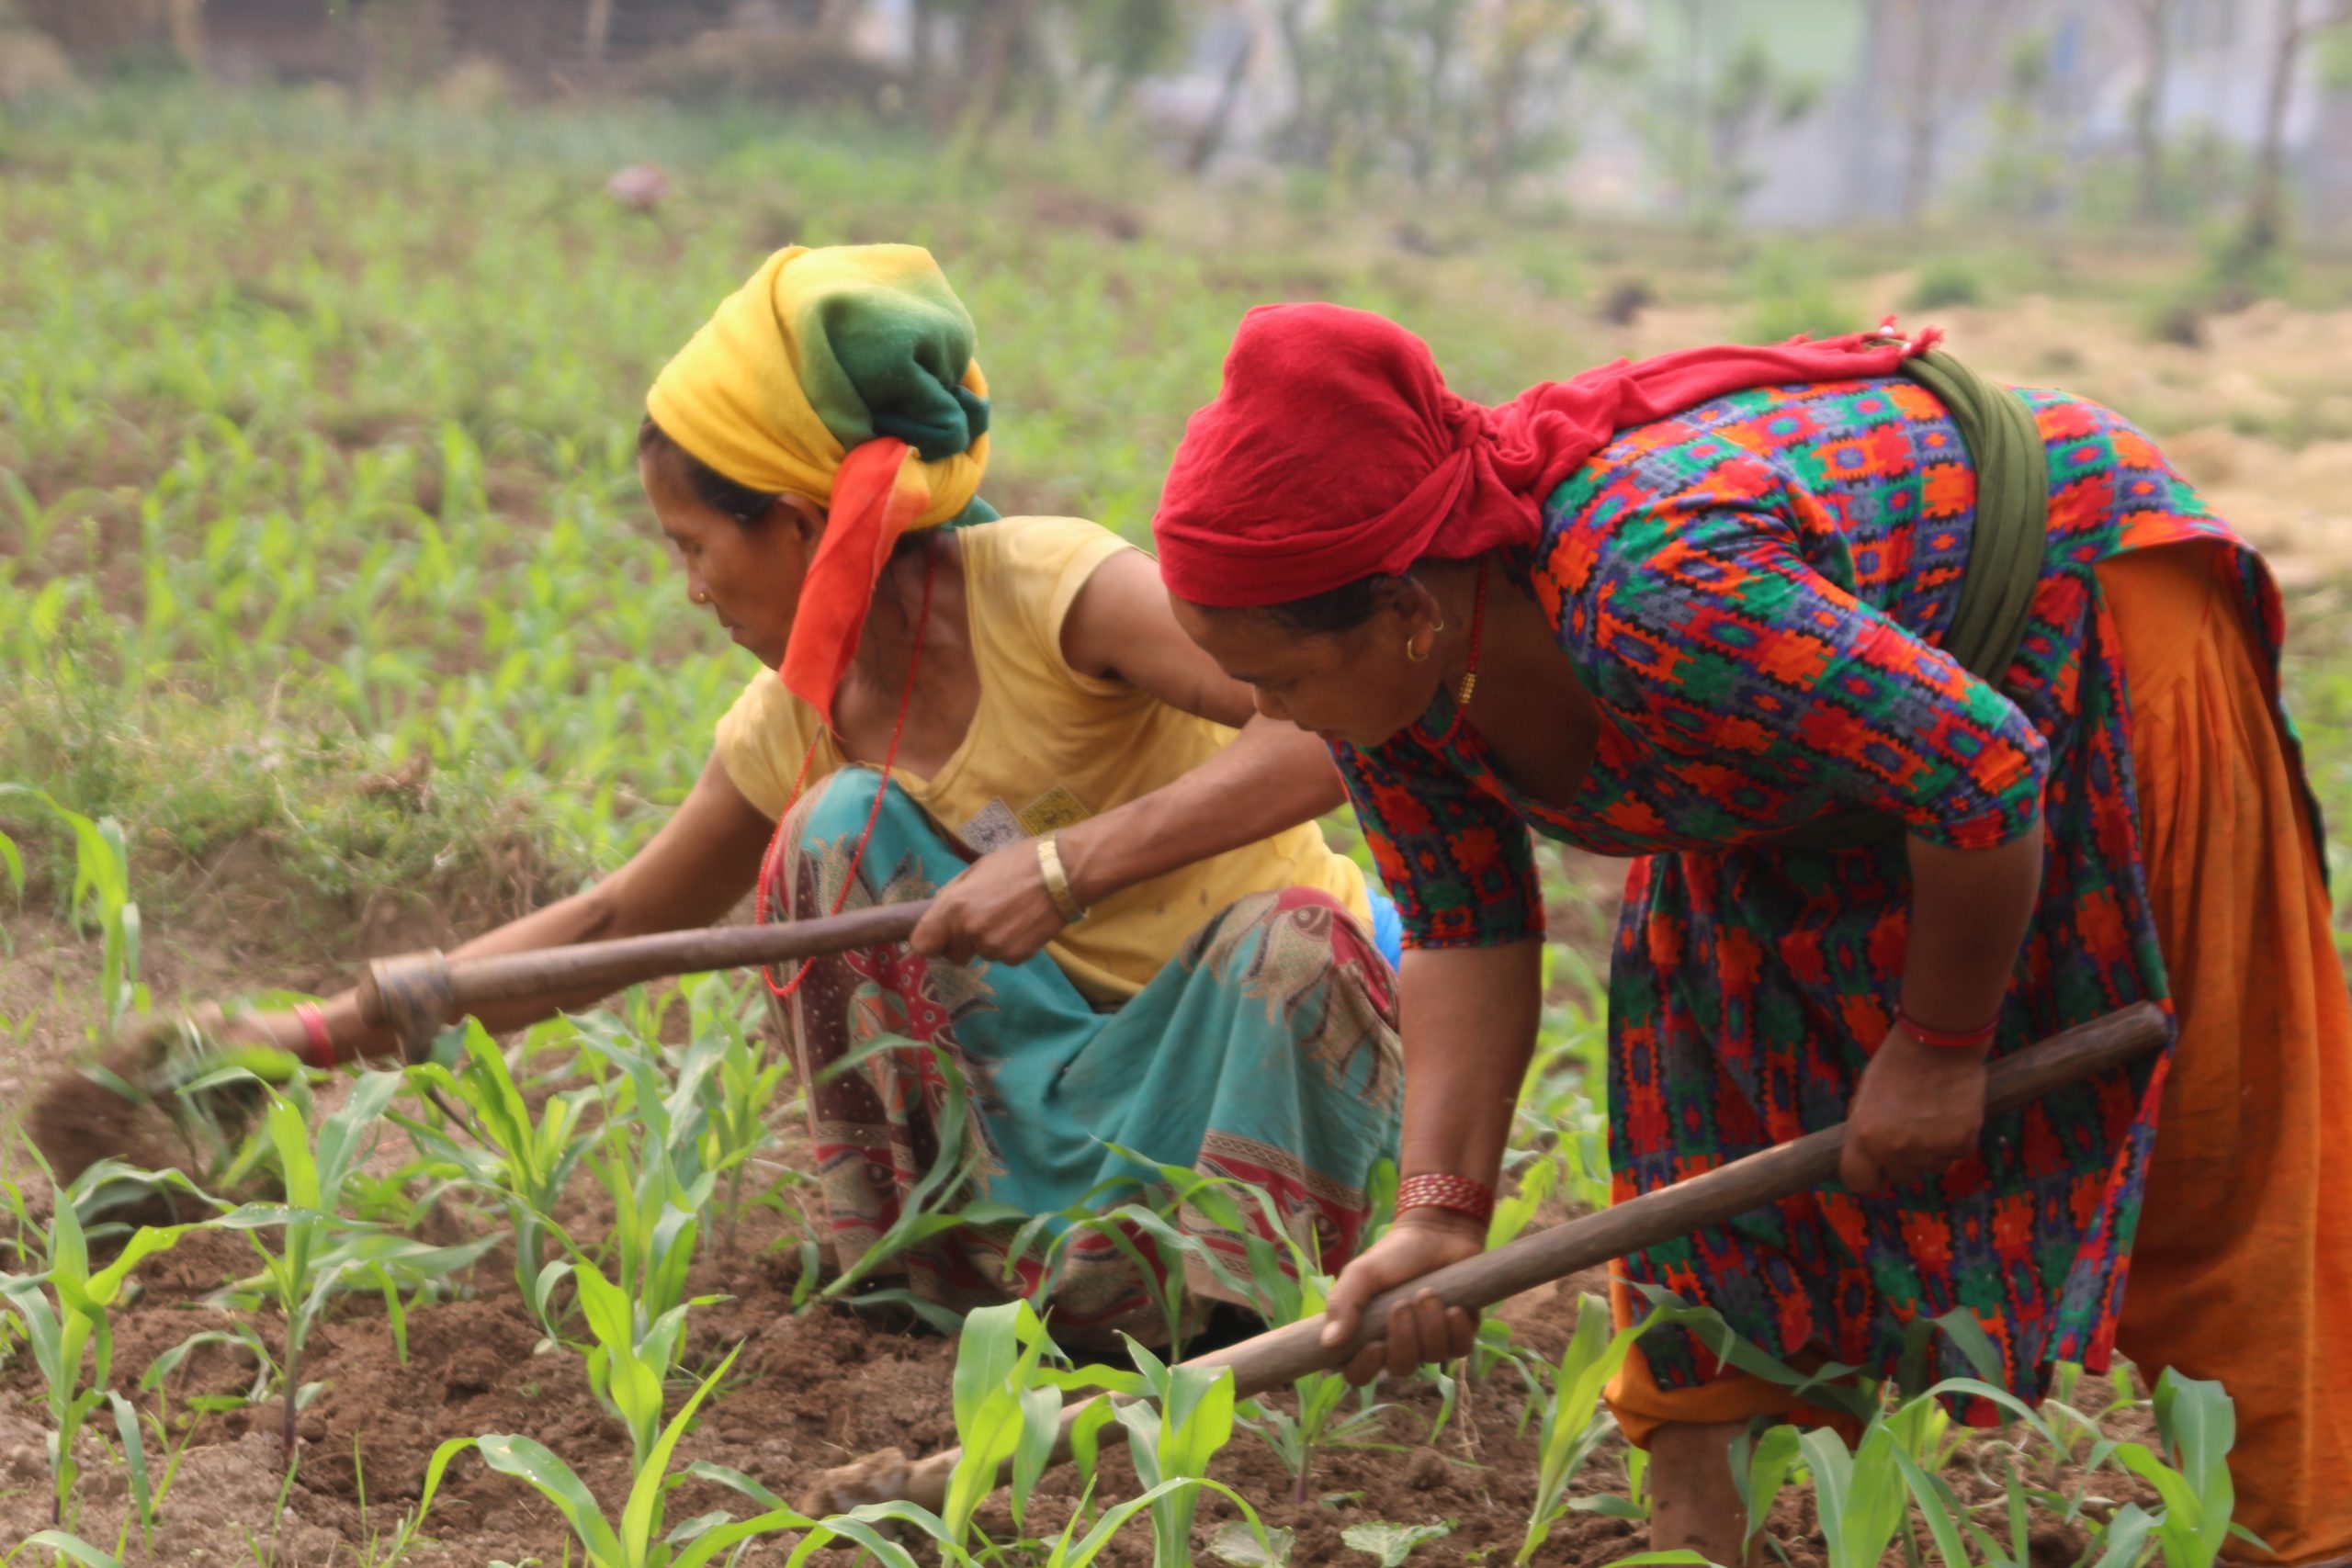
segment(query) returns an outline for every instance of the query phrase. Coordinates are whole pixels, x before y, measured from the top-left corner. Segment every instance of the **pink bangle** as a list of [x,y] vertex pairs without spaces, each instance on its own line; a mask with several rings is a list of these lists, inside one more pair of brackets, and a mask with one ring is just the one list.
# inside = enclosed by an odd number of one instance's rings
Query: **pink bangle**
[[311,1067],[322,1070],[330,1069],[337,1064],[335,1047],[322,1009],[314,1003],[304,1002],[295,1004],[291,1010],[303,1026],[308,1041],[306,1061]]
[[1424,1174],[1407,1178],[1399,1185],[1396,1205],[1398,1214],[1414,1208],[1434,1208],[1463,1213],[1483,1223],[1492,1216],[1496,1194],[1493,1188],[1467,1178],[1448,1174]]
[[1923,1044],[1940,1050],[1957,1050],[1979,1048],[1990,1043],[1996,1033],[1999,1022],[1998,1016],[1979,1029],[1959,1032],[1932,1030],[1923,1026],[1908,1013],[1897,1007],[1896,1024]]

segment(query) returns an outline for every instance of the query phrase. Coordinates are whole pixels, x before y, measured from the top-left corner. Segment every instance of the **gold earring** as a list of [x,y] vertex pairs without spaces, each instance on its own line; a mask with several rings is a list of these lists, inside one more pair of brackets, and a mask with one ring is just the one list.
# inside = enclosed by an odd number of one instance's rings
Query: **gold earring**
[[1408,662],[1419,663],[1427,661],[1433,650],[1435,637],[1446,631],[1446,622],[1441,621],[1431,628],[1432,641],[1430,646],[1417,651],[1414,641],[1410,637],[1404,647]]

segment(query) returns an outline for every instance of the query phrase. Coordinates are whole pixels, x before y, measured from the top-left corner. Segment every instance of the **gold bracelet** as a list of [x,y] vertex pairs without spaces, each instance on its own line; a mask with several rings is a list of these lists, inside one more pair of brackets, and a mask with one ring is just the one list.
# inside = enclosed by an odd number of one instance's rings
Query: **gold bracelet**
[[1083,920],[1087,913],[1075,897],[1061,861],[1057,835],[1046,835],[1036,840],[1038,863],[1046,891],[1057,910],[1068,924]]

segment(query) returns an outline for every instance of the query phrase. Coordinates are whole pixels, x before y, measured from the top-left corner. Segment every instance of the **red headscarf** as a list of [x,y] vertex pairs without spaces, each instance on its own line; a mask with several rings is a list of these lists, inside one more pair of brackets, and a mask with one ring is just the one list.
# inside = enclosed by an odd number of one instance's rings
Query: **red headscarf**
[[1538,536],[1541,501],[1619,433],[1736,390],[1764,386],[1887,376],[1941,336],[1932,329],[1908,343],[1894,339],[1891,317],[1880,332],[1768,347],[1716,346],[1595,367],[1566,382],[1544,383],[1495,408],[1451,393],[1423,340],[1385,317],[1328,303],[1261,306],[1246,314],[1226,362],[1220,395],[1190,419],[1154,521],[1162,581],[1179,598],[1216,607],[1255,607],[1310,597],[1370,575],[1401,572],[1420,558],[1464,558]]

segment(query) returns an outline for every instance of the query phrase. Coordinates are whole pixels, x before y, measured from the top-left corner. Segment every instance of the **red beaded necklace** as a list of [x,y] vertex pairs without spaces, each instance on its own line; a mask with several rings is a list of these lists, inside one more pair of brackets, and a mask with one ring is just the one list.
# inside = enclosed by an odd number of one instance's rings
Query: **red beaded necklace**
[[[842,913],[879,818],[911,705],[931,607],[937,554],[927,551],[921,599],[908,673],[874,799],[830,915]],[[820,725],[811,740],[762,862],[756,886],[754,915],[756,923],[766,924],[775,918],[775,897],[781,874],[785,832],[826,731]],[[781,1001],[796,993],[809,970],[806,959],[788,981],[778,983],[771,968],[763,968],[763,977],[773,995]]]
[[1488,563],[1483,557],[1478,567],[1465,673],[1455,689],[1453,712],[1445,733],[1440,739],[1441,744],[1450,741],[1460,728],[1476,690],[1487,599]]

